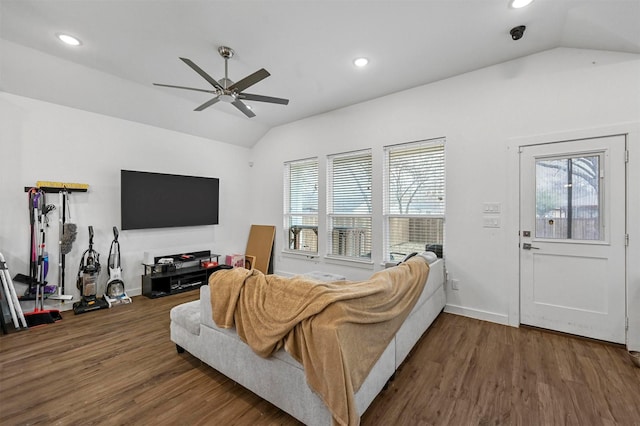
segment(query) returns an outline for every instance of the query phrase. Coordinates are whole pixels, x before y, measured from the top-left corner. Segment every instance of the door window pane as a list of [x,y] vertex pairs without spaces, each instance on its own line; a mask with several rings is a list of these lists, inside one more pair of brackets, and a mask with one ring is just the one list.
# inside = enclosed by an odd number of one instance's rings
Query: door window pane
[[601,172],[601,155],[583,156],[536,160],[536,238],[587,240],[602,240],[604,236],[602,231],[600,182]]

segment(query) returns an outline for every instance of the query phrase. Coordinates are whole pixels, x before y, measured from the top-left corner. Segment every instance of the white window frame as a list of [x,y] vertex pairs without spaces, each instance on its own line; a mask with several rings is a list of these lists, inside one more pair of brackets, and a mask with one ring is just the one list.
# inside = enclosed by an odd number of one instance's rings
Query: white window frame
[[[283,206],[284,252],[314,256],[318,256],[318,215],[319,201],[317,197],[318,185],[318,157],[289,161],[284,163],[283,178]],[[315,212],[311,211],[307,212],[293,209],[291,205],[292,200],[291,191],[292,186],[291,175],[291,167],[308,166],[315,169],[315,187],[316,193]],[[304,237],[306,233],[307,241],[313,241],[313,238],[308,238],[310,232],[315,234],[315,250],[304,249]],[[313,170],[311,177],[313,178]],[[292,222],[300,222],[295,224]]]
[[[368,149],[331,155],[327,156],[327,253],[325,257],[353,262],[372,263],[372,241],[373,207],[372,203],[373,165],[372,150]],[[335,167],[337,161],[348,159],[356,159],[361,156],[365,161],[361,164],[369,171],[367,192],[363,197],[368,199],[368,212],[348,213],[337,211],[334,201],[335,186],[336,182]],[[341,222],[348,225],[342,226],[335,226],[335,222]]]
[[[445,204],[445,138],[438,138],[384,146],[383,184],[383,257],[386,262],[399,260],[392,256],[393,250],[390,243],[391,221],[396,218],[424,220],[425,218],[441,220],[442,230],[438,232],[441,239],[438,243],[443,244],[444,240]],[[411,213],[392,211],[391,204],[391,194],[392,190],[391,186],[390,155],[394,153],[408,152],[418,149],[433,150],[435,147],[434,155],[442,156],[442,177],[442,187],[437,189],[438,194],[428,195],[422,194],[423,200],[434,196],[439,199],[435,204],[436,208],[433,210],[440,210],[435,213]],[[415,251],[419,252],[425,249],[424,245],[416,245],[408,244],[409,247],[404,247],[405,251],[411,252]]]

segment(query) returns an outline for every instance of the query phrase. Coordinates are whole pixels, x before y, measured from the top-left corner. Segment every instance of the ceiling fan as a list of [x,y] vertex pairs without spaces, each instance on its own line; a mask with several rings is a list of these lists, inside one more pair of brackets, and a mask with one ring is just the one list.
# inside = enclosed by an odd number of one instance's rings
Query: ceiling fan
[[194,111],[201,111],[220,101],[230,103],[250,118],[255,116],[248,105],[243,102],[243,100],[264,102],[285,105],[290,101],[286,99],[253,94],[242,92],[246,89],[262,80],[271,74],[263,68],[246,77],[235,83],[228,78],[228,61],[234,54],[234,50],[225,46],[219,46],[218,51],[225,61],[225,77],[218,82],[192,61],[186,58],[179,58],[213,86],[214,90],[211,90],[164,84],[152,83],[157,86],[190,90],[214,94],[214,97],[196,108]]

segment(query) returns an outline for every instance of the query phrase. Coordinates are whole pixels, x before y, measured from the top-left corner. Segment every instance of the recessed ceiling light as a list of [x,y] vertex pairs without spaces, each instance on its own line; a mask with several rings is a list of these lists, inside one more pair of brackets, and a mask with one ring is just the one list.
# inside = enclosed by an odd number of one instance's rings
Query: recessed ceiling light
[[358,67],[362,67],[366,66],[369,62],[370,61],[366,58],[362,57],[358,58],[357,58],[353,61],[356,66]]
[[82,44],[80,40],[77,38],[68,34],[60,33],[58,34],[57,35],[58,39],[65,43],[66,44],[72,46],[78,46]]
[[512,0],[511,3],[511,7],[514,8],[522,8],[528,6],[534,0]]

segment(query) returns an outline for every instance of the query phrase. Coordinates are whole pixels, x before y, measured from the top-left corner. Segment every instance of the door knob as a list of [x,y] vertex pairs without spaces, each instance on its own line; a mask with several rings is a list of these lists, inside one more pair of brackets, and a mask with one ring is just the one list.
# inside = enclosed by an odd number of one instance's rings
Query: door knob
[[522,247],[524,250],[539,249],[539,247],[535,247],[533,246],[529,243],[524,243],[523,242]]

